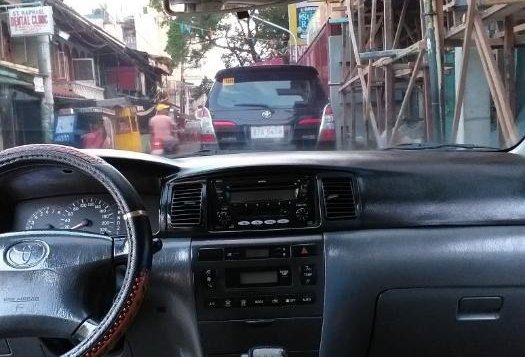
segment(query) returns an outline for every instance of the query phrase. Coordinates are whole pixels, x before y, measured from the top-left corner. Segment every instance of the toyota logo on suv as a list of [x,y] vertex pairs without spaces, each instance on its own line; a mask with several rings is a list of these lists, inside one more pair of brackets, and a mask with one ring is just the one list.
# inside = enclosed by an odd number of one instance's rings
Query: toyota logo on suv
[[41,241],[23,241],[13,245],[7,250],[5,255],[6,261],[10,266],[17,269],[30,268],[35,266],[44,261],[48,254],[49,250],[47,244]]
[[272,114],[272,112],[268,110],[266,110],[262,112],[261,115],[264,119],[268,119],[271,118]]

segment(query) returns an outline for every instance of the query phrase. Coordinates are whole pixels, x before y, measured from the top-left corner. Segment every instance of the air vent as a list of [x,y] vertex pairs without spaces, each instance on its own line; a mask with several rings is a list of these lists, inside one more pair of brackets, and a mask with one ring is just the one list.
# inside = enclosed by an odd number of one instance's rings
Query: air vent
[[351,219],[356,217],[356,203],[354,187],[352,178],[348,177],[336,177],[332,178],[323,178],[322,183],[324,199],[325,213],[326,218],[330,220],[336,220]]
[[200,226],[202,218],[202,206],[203,184],[198,182],[194,182],[190,183],[183,183],[172,185],[172,196],[170,224],[172,228],[188,228]]

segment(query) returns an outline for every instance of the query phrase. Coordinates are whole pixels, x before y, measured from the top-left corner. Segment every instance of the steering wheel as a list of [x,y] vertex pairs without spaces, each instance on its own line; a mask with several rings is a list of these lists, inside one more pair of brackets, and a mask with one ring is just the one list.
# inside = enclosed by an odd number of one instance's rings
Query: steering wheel
[[[144,297],[152,261],[151,230],[147,215],[139,196],[131,185],[117,170],[102,159],[69,147],[54,145],[29,145],[10,149],[0,152],[0,175],[37,165],[53,165],[76,170],[98,181],[111,195],[122,213],[127,237],[123,239],[114,239],[107,236],[82,232],[53,230],[17,232],[0,234],[0,337],[48,337],[71,339],[79,342],[63,356],[98,357],[109,351],[123,335],[137,312]],[[120,289],[116,295],[108,293],[115,288],[115,265],[119,261],[127,265]],[[102,304],[104,311],[95,312]]]

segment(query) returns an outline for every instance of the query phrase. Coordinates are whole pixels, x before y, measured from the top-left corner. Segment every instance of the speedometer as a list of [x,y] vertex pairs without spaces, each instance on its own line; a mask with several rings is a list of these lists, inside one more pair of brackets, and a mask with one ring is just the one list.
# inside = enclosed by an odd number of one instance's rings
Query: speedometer
[[78,230],[108,235],[117,235],[120,225],[120,218],[117,210],[112,208],[107,202],[99,198],[91,197],[88,197],[77,200],[64,209],[63,215],[61,219],[62,224],[61,229]]
[[26,223],[25,230],[45,230],[58,228],[59,221],[61,217],[62,213],[62,209],[58,207],[47,206],[39,209],[33,213]]

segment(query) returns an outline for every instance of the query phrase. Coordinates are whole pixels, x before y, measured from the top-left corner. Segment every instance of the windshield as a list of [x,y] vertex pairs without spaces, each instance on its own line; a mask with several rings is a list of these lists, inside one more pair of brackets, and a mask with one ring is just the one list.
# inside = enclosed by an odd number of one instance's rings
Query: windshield
[[[463,6],[422,1],[420,5],[407,6],[407,1],[365,2],[364,6],[317,2],[282,4],[239,12],[188,13],[168,17],[161,0],[107,0],[100,2],[77,0],[47,0],[40,4],[5,0],[0,21],[0,148],[5,148],[34,143],[54,143],[86,149],[101,148],[147,153],[170,158],[238,152],[278,151],[393,150],[498,150],[510,148],[520,141],[525,131],[525,55],[517,17],[481,16],[481,23]],[[510,5],[499,4],[497,11],[511,14]],[[480,3],[476,11],[495,11],[491,6]],[[202,10],[200,6],[188,6],[176,9]]]

